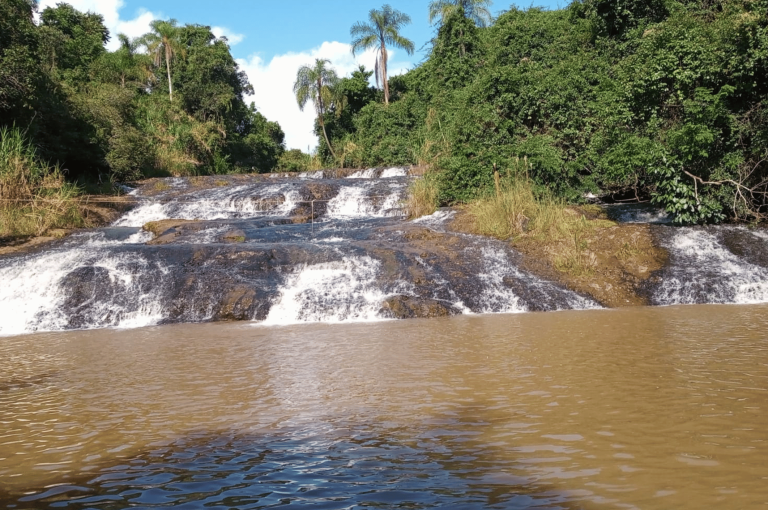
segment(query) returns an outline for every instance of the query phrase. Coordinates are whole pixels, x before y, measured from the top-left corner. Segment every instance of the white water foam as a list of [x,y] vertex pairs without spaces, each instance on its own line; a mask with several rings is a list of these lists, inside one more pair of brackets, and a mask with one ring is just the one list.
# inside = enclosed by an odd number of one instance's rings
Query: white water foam
[[125,240],[125,244],[143,244],[152,240],[154,236],[151,232],[146,231],[140,230],[130,236]]
[[503,277],[509,275],[520,276],[519,271],[509,263],[507,255],[498,249],[486,247],[482,249],[484,266],[484,272],[477,274],[484,284],[481,295],[480,302],[482,307],[478,312],[485,313],[515,313],[526,312],[527,308],[516,294],[504,284]]
[[676,230],[671,240],[665,243],[665,247],[670,250],[673,260],[672,274],[666,277],[654,296],[654,300],[657,304],[670,305],[676,304],[717,303],[750,304],[768,302],[768,269],[745,262],[722,245],[715,235],[706,230],[693,228],[681,228]]
[[324,177],[324,173],[321,169],[320,171],[310,172],[303,172],[299,174],[299,178],[303,180],[317,179],[321,179]]
[[146,201],[127,213],[115,222],[114,226],[126,226],[139,227],[149,222],[169,219],[208,220],[250,218],[267,215],[276,216],[287,216],[295,207],[300,197],[288,184],[276,184],[258,190],[258,198],[250,194],[255,190],[249,186],[205,190],[194,196],[188,195],[166,202]]
[[326,217],[330,219],[355,219],[372,218],[393,216],[398,213],[398,206],[402,191],[396,187],[385,197],[378,197],[379,203],[375,203],[370,195],[372,187],[364,186],[343,186],[333,199],[328,202]]
[[[143,268],[139,274],[150,275],[154,281],[166,274],[165,268],[149,263],[138,254],[130,253],[109,253],[104,247],[122,243],[114,241],[102,241],[97,234],[78,247],[32,255],[12,260],[10,264],[0,267],[0,280],[3,284],[0,288],[0,335],[12,335],[40,331],[51,331],[69,328],[69,317],[64,311],[64,304],[69,297],[69,288],[63,284],[66,277],[75,271],[85,268],[106,273],[106,289],[100,287],[100,292],[111,291],[120,303],[113,299],[96,300],[95,296],[83,303],[89,310],[88,319],[78,326],[84,328],[109,327],[138,327],[156,324],[162,319],[164,306],[159,295],[145,290],[135,271],[136,266]],[[128,239],[135,239],[136,234]]]
[[381,174],[379,178],[386,179],[384,178],[406,177],[408,173],[407,169],[400,167],[393,167],[385,169]]
[[360,257],[346,257],[340,261],[308,265],[300,269],[296,274],[292,275],[280,291],[280,296],[271,308],[267,317],[261,324],[266,325],[283,325],[312,322],[338,323],[343,322],[362,322],[384,320],[379,314],[383,302],[388,296],[381,289],[377,283],[376,277],[382,263],[367,256]]
[[[544,308],[557,310],[566,309],[596,309],[600,307],[597,303],[568,290],[561,290],[551,283],[529,274],[524,273],[511,263],[506,252],[499,248],[486,246],[482,248],[484,271],[477,275],[484,284],[479,301],[481,305],[480,313],[516,313],[525,312],[530,310],[515,293],[504,282],[505,278],[509,278],[522,281],[525,287],[534,296],[548,297],[547,303],[537,303]],[[560,305],[559,300],[554,300],[555,296],[561,298],[565,306]]]
[[744,229],[748,232],[753,236],[759,239],[766,241],[768,241],[768,232],[764,230],[750,229]]
[[352,174],[347,177],[349,179],[374,179],[376,172],[376,168],[368,168],[370,169],[360,170]]
[[437,226],[442,224],[451,219],[456,215],[456,211],[452,210],[438,210],[430,215],[425,216],[412,220],[413,223],[423,224],[431,226]]

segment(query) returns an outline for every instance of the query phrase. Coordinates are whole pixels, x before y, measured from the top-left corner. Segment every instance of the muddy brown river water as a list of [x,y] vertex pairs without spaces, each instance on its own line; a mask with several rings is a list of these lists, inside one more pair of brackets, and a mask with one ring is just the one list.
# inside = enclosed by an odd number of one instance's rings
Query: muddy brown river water
[[102,330],[47,333],[0,339],[0,508],[121,508],[130,507],[235,508],[297,507],[330,508],[480,508],[637,509],[765,508],[768,504],[768,314],[767,305],[688,306],[505,315],[468,315],[442,319],[331,325],[267,326],[242,323],[164,326],[133,330]]

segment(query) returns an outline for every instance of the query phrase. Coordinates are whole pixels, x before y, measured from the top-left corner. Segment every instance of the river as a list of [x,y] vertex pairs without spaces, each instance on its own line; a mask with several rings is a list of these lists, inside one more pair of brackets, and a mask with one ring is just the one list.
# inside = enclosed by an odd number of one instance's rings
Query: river
[[[524,269],[520,255],[509,243],[451,231],[449,209],[411,222],[402,217],[402,202],[411,178],[408,168],[321,172],[299,176],[222,176],[151,181],[131,192],[137,204],[108,227],[81,231],[45,247],[20,254],[0,256],[0,508],[268,508],[462,508],[635,509],[764,508],[768,503],[768,376],[768,230],[741,226],[675,227],[661,224],[648,227],[670,260],[641,287],[652,307],[602,311],[597,301]],[[620,221],[665,222],[657,210],[615,209]]]
[[301,508],[468,508],[637,509],[764,508],[768,501],[768,305],[696,305],[520,314],[480,315],[368,323],[271,326],[248,323],[173,325],[137,329],[52,332],[4,338],[0,346],[0,501],[8,508],[109,508],[174,506],[189,508]]

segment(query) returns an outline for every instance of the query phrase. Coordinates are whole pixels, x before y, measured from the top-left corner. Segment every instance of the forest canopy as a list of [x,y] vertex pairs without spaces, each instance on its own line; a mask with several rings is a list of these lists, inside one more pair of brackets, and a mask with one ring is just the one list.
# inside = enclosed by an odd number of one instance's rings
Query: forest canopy
[[[523,157],[531,163],[530,177],[539,186],[577,203],[590,193],[614,200],[652,199],[684,223],[715,222],[730,218],[758,220],[768,215],[768,6],[767,0],[577,0],[565,9],[553,11],[511,8],[482,29],[459,8],[444,17],[424,62],[406,74],[390,79],[390,105],[383,105],[377,93],[360,90],[369,75],[363,69],[341,82],[362,101],[349,101],[346,108],[326,112],[325,127],[344,165],[429,164],[439,170],[441,204],[464,202],[486,194],[493,185],[493,166],[511,173]],[[321,138],[319,151],[328,153]]]
[[468,2],[443,0],[432,2],[436,31],[423,61],[404,75],[391,77],[380,88],[371,86],[373,72],[362,67],[334,82],[314,127],[319,143],[315,160],[297,151],[284,154],[283,130],[243,101],[253,89],[231,55],[226,40],[217,38],[203,25],[178,26],[173,20],[153,22],[151,33],[135,41],[118,35],[122,47],[111,53],[103,45],[112,38],[99,15],[79,12],[64,3],[41,12],[39,25],[33,21],[34,5],[28,0],[0,1],[0,126],[17,126],[33,141],[41,157],[61,164],[70,179],[85,176],[127,180],[146,176],[306,169],[318,159],[326,166],[424,165],[432,168],[441,205],[466,202],[487,194],[493,186],[493,167],[512,178],[524,159],[527,176],[539,189],[577,203],[592,195],[609,200],[653,200],[683,223],[719,222],[727,219],[764,220],[768,210],[768,0],[577,0],[561,10],[511,7],[492,20],[485,1]]
[[150,176],[272,171],[284,151],[284,133],[277,123],[269,121],[243,98],[254,90],[232,56],[225,38],[217,38],[206,25],[178,26],[174,20],[153,22],[151,33],[133,40],[117,33],[121,47],[112,53],[104,48],[112,37],[99,14],[80,12],[64,2],[41,11],[39,25],[34,22],[35,3],[25,0],[1,0],[0,5],[0,126],[20,129],[33,142],[40,157],[63,167],[68,179],[125,181]]

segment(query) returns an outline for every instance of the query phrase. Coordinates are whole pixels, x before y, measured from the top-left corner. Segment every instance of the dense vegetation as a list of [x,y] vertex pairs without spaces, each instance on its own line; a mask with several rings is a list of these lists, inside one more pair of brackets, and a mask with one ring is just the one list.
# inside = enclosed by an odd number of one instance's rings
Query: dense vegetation
[[282,129],[244,102],[244,96],[253,89],[232,57],[226,39],[215,37],[208,26],[195,25],[177,26],[174,21],[155,21],[150,34],[133,41],[119,34],[121,48],[111,53],[104,48],[111,37],[100,15],[80,12],[64,2],[41,12],[39,26],[33,20],[35,5],[31,0],[1,0],[0,5],[0,125],[24,134],[36,148],[35,160],[58,164],[68,180],[98,181],[113,180],[125,181],[153,175],[184,175],[235,172],[267,172],[275,168],[284,150]]
[[[367,87],[369,73],[362,69],[339,84],[349,92],[348,101],[327,109],[323,122],[340,164],[359,166],[399,164],[430,164],[440,172],[437,178],[440,203],[465,202],[484,195],[493,187],[493,165],[502,172],[515,167],[517,158],[527,157],[532,164],[529,177],[541,189],[546,188],[570,201],[580,201],[588,192],[616,199],[652,199],[685,223],[721,221],[728,218],[765,219],[768,206],[768,0],[577,0],[564,10],[511,9],[482,29],[460,7],[446,12],[425,62],[406,74],[390,79],[390,105],[382,104],[380,93]],[[330,155],[324,140],[320,140],[320,154]]]
[[[151,33],[135,41],[120,36],[121,48],[111,53],[103,46],[111,37],[99,15],[78,12],[66,3],[44,10],[35,25],[33,0],[0,1],[0,127],[6,127],[7,147],[24,145],[31,176],[44,167],[59,180],[129,180],[147,176],[308,169],[325,164],[357,167],[402,164],[428,165],[432,170],[421,195],[444,205],[486,197],[494,185],[493,167],[509,182],[523,157],[530,163],[525,178],[538,194],[579,202],[590,193],[616,200],[649,199],[663,206],[682,223],[714,222],[730,219],[764,220],[768,207],[768,0],[577,0],[564,10],[510,9],[492,20],[488,0],[434,0],[425,8],[437,29],[426,60],[405,75],[386,78],[387,45],[411,48],[397,32],[409,17],[388,7],[371,11],[370,24],[357,23],[351,32],[355,49],[377,47],[381,89],[370,86],[373,72],[362,68],[338,80],[326,62],[317,61],[295,88],[300,105],[311,101],[317,112],[318,153],[315,157],[283,149],[283,131],[242,100],[252,88],[231,55],[226,40],[216,38],[208,27],[156,20]],[[320,82],[310,80],[310,71],[326,73]],[[0,176],[13,174],[10,163]]]

